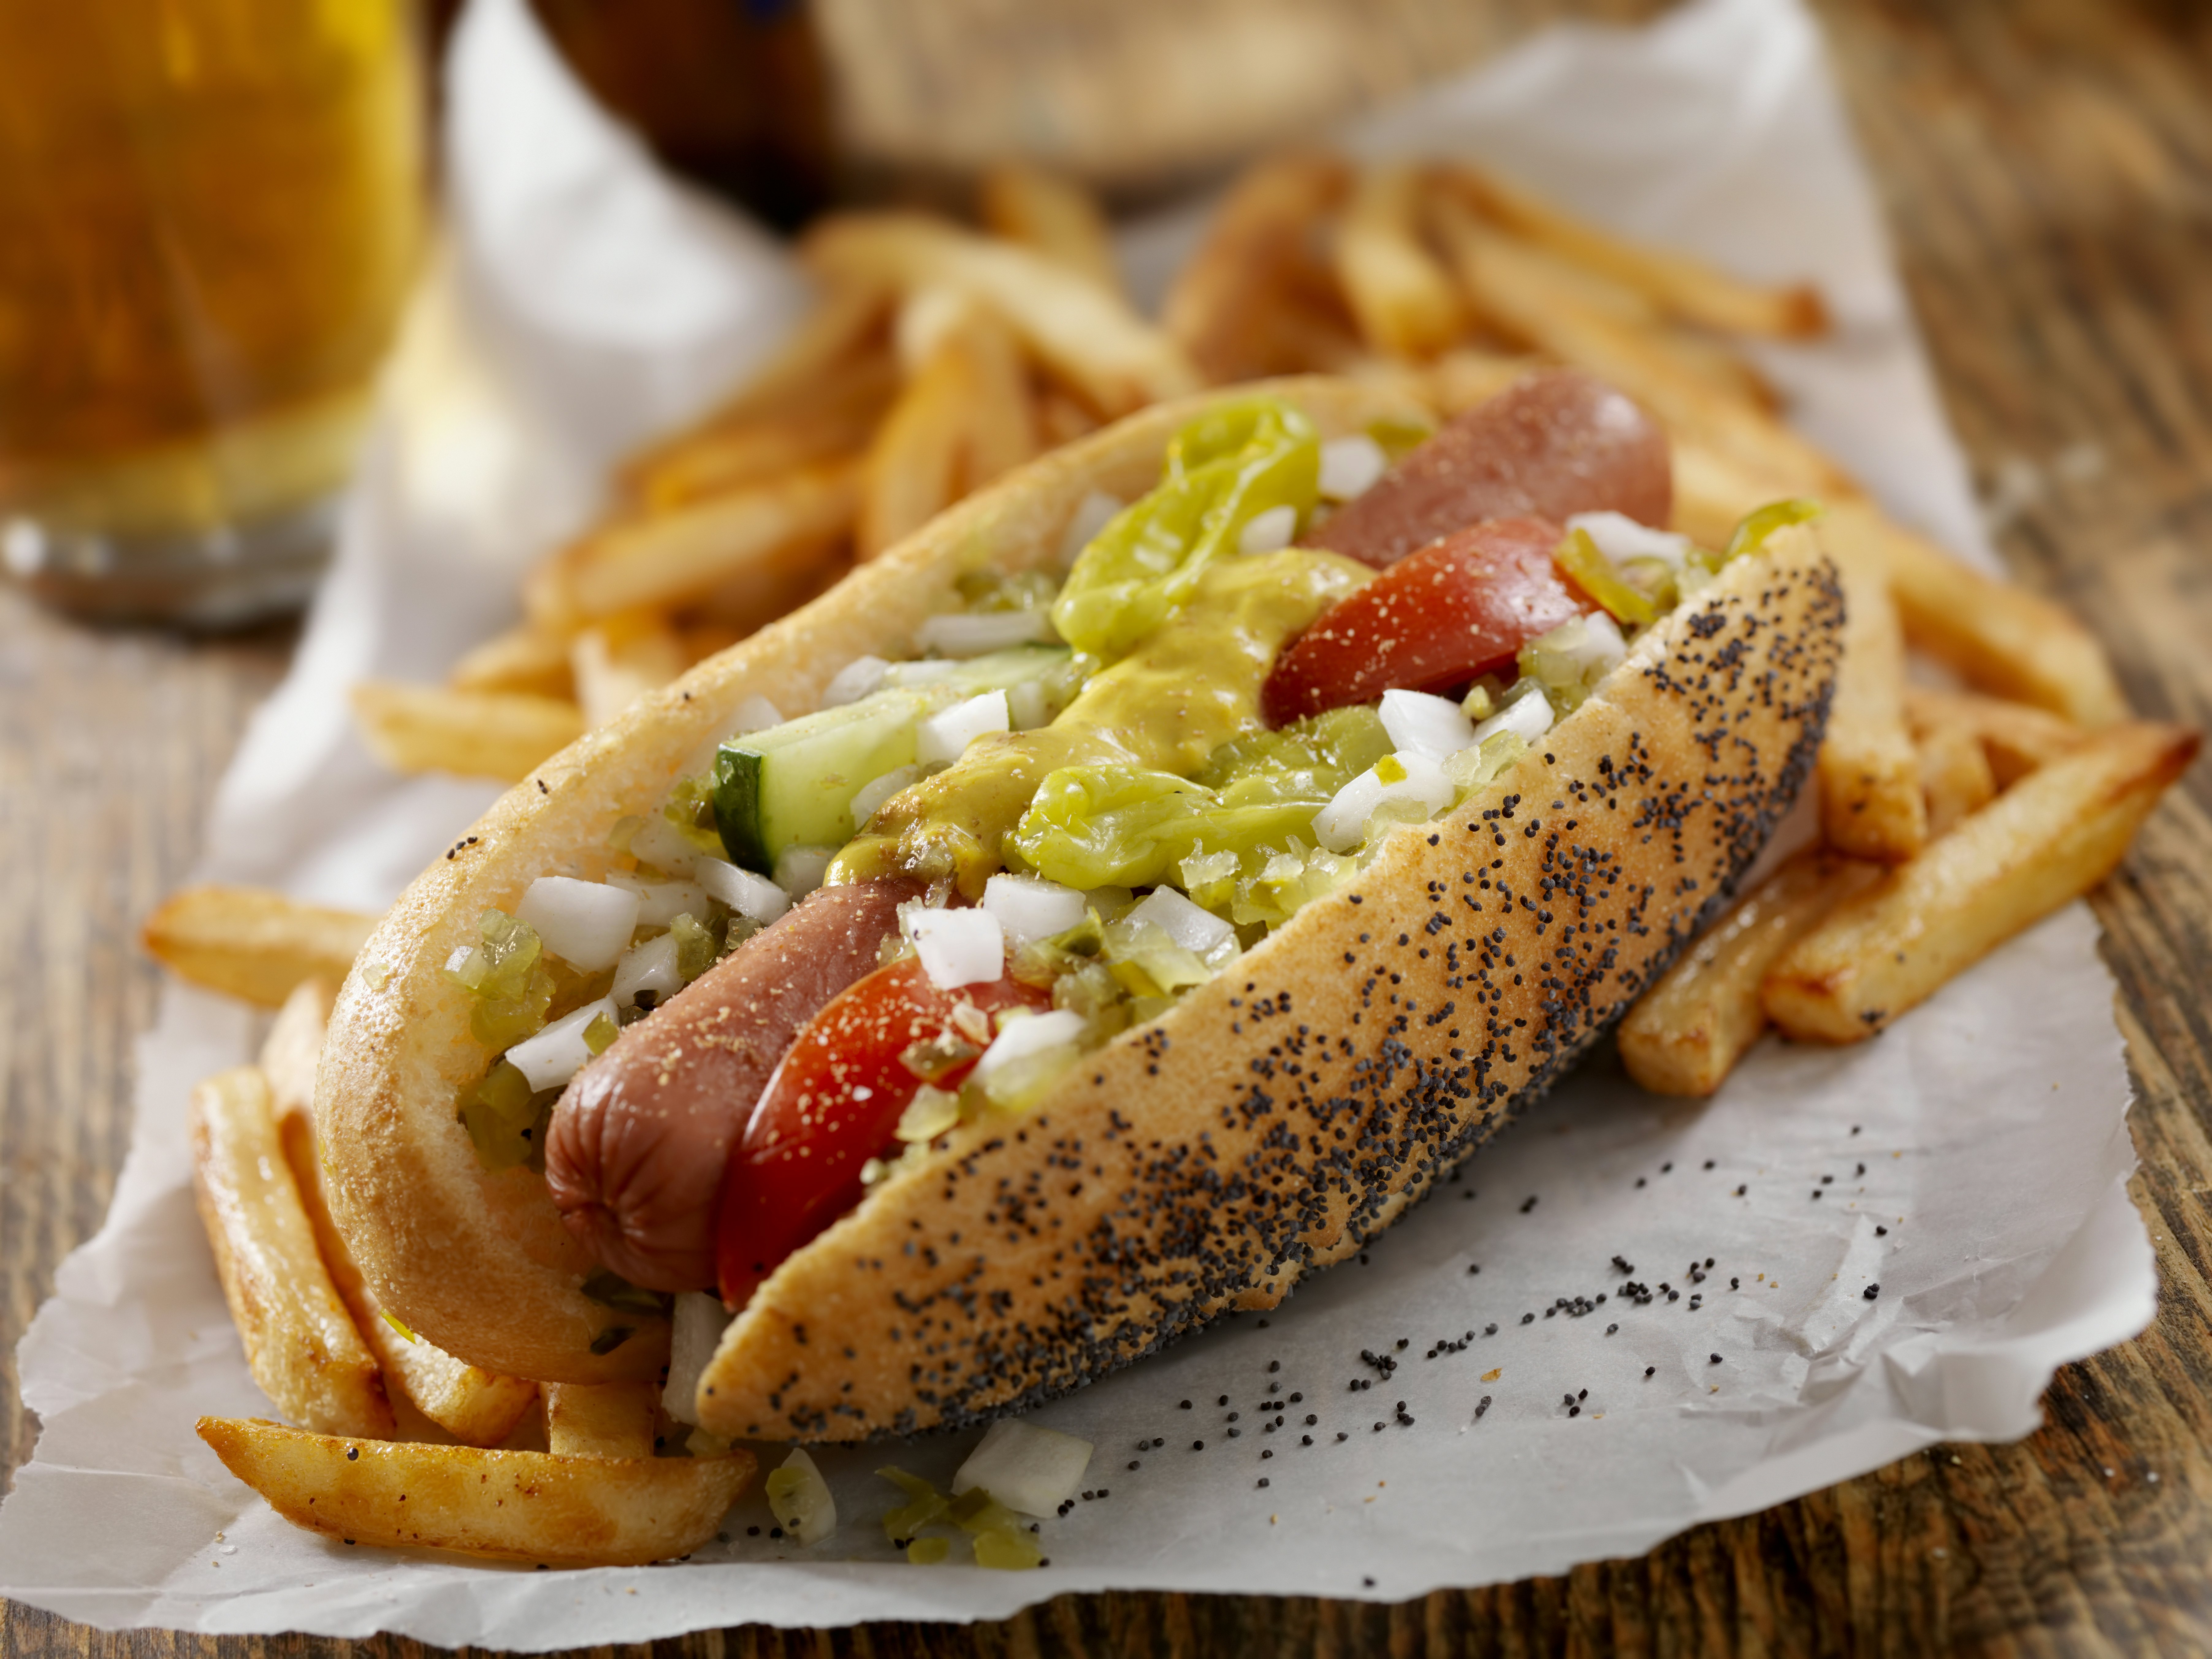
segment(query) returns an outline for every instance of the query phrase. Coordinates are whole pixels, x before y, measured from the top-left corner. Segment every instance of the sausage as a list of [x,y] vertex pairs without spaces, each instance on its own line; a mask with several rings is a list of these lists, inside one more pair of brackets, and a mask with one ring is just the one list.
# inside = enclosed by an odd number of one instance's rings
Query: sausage
[[1564,532],[1550,520],[1517,518],[1479,523],[1419,550],[1340,601],[1279,656],[1262,690],[1262,711],[1274,727],[1328,710],[1373,701],[1392,688],[1446,693],[1486,672],[1510,671],[1522,645],[1595,606],[1561,579],[1553,556]]
[[1611,509],[1651,526],[1666,527],[1671,515],[1671,473],[1667,440],[1659,428],[1633,401],[1580,370],[1551,369],[1531,374],[1502,393],[1454,417],[1362,495],[1343,507],[1301,543],[1383,568],[1468,525],[1524,515],[1562,521],[1574,514]]
[[780,1060],[801,1028],[838,994],[877,967],[882,939],[897,930],[896,906],[924,893],[922,884],[893,878],[818,890],[620,1037],[571,1081],[555,1109],[546,1145],[546,1179],[564,1222],[605,1267],[647,1290],[677,1291],[711,1289],[716,1281],[715,1208],[727,1157]]

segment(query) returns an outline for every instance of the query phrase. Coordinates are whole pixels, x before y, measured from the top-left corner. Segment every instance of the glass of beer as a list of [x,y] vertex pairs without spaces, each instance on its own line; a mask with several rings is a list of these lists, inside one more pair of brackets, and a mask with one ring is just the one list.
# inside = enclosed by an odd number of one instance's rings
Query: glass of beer
[[388,343],[416,264],[424,219],[423,103],[416,13],[410,0],[0,0],[0,568],[47,601],[86,616],[224,626],[302,601],[328,556],[336,497],[352,463],[374,370]]

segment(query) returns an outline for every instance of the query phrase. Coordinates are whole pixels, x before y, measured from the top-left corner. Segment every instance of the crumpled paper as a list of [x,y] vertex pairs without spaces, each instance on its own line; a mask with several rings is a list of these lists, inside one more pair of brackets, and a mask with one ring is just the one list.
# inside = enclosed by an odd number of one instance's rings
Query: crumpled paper
[[[534,1649],[651,1638],[706,1626],[994,1617],[1066,1589],[1142,1588],[1401,1598],[1639,1553],[1696,1522],[1752,1511],[1941,1441],[2022,1436],[2055,1366],[2135,1334],[2154,1312],[2148,1241],[2126,1195],[2128,1085],[2092,921],[2077,905],[2007,946],[1874,1042],[1844,1051],[1762,1046],[1710,1103],[1645,1097],[1602,1054],[1359,1259],[1314,1279],[1272,1316],[1243,1316],[1035,1414],[1097,1445],[1082,1500],[1042,1530],[1049,1566],[1030,1574],[904,1564],[877,1524],[897,1495],[871,1472],[890,1461],[944,1482],[973,1437],[820,1453],[843,1523],[811,1550],[775,1540],[757,1492],[731,1513],[724,1541],[675,1566],[550,1574],[331,1545],[281,1522],[192,1437],[196,1414],[262,1414],[191,1210],[182,1115],[194,1080],[251,1054],[258,1021],[233,1004],[174,986],[139,1054],[136,1136],[106,1226],[68,1261],[20,1351],[23,1389],[45,1431],[0,1514],[0,1594],[98,1625],[358,1636],[386,1629],[438,1644]],[[383,905],[493,798],[484,785],[384,775],[350,734],[343,690],[364,675],[427,680],[514,615],[518,574],[592,512],[610,457],[710,402],[805,302],[775,246],[672,183],[579,93],[516,0],[480,0],[465,14],[453,64],[447,236],[392,364],[341,550],[289,678],[257,717],[216,801],[203,874],[367,908]],[[1809,19],[1782,0],[1702,0],[1644,32],[1557,31],[1348,135],[1363,151],[1455,152],[1487,161],[1595,216],[1765,277],[1816,274],[1844,326],[1835,341],[1761,354],[1805,427],[1908,520],[1987,564],[1960,461],[1944,427]],[[1203,219],[1203,204],[1131,230],[1122,248],[1138,291],[1155,293]]]

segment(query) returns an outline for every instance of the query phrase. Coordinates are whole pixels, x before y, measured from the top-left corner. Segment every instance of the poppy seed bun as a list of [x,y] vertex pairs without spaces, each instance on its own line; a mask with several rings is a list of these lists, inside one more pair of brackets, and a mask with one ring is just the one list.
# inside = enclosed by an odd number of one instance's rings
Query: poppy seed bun
[[1395,830],[1372,865],[1340,892],[1316,902],[1162,1017],[1086,1057],[1031,1114],[967,1125],[918,1167],[902,1166],[849,1214],[781,1264],[730,1327],[699,1389],[702,1424],[729,1436],[839,1440],[964,1423],[1067,1392],[1232,1310],[1273,1307],[1304,1273],[1349,1255],[1545,1091],[1665,969],[1748,866],[1808,775],[1832,694],[1844,607],[1835,571],[1808,531],[1786,530],[1650,631],[1590,698],[1504,775],[1436,823]]
[[457,948],[476,943],[485,908],[514,909],[532,879],[551,873],[599,879],[615,859],[607,840],[619,817],[652,810],[679,778],[704,766],[746,698],[759,696],[787,711],[815,708],[830,678],[860,654],[904,654],[921,620],[957,605],[956,578],[986,565],[1012,571],[1054,564],[1079,504],[1095,489],[1130,500],[1156,484],[1168,439],[1205,405],[1264,390],[1294,401],[1328,437],[1361,431],[1378,419],[1432,416],[1401,387],[1302,378],[1153,407],[1037,460],[955,507],[810,605],[699,665],[538,767],[408,888],[364,946],[335,1006],[317,1083],[317,1108],[333,1212],[379,1302],[427,1339],[469,1362],[509,1376],[576,1382],[654,1377],[666,1359],[665,1325],[597,1303],[580,1290],[592,1263],[560,1221],[542,1176],[526,1169],[484,1171],[456,1114],[457,1098],[493,1058],[469,1033],[470,998],[440,971]]

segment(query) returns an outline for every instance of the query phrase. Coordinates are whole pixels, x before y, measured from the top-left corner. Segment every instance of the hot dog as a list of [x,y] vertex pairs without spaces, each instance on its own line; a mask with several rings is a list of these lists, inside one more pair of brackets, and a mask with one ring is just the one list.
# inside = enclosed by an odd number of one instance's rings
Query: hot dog
[[[927,903],[905,919],[921,949],[830,997],[765,1085],[756,1061],[702,1058],[724,985],[751,981],[746,957],[824,900],[811,899],[622,1036],[573,1083],[548,1161],[588,1212],[620,1163],[696,1189],[719,1146],[754,1149],[723,1168],[720,1287],[742,1306],[698,1392],[701,1422],[723,1433],[838,1438],[965,1420],[1074,1386],[1234,1306],[1271,1306],[1304,1273],[1352,1250],[1545,1088],[1662,968],[1754,854],[1804,775],[1832,684],[1839,604],[1831,568],[1802,531],[1717,570],[1590,682],[1544,693],[1555,714],[1494,688],[1534,744],[1469,751],[1417,830],[1360,804],[1445,775],[1413,733],[1376,761],[1360,734],[1384,729],[1362,702],[1273,733],[1261,713],[1264,685],[1307,634],[1398,564],[1416,520],[1357,501],[1312,527],[1311,443],[1408,414],[1397,393],[1303,380],[1139,415],[972,499],[805,611],[711,662],[540,769],[416,884],[364,951],[337,1009],[318,1106],[331,1127],[332,1204],[380,1298],[443,1347],[511,1373],[572,1382],[654,1373],[661,1353],[650,1327],[582,1289],[620,1247],[600,1218],[566,1230],[544,1176],[482,1166],[454,1115],[489,1059],[443,968],[468,948],[487,907],[512,914],[541,878],[599,878],[629,866],[615,826],[666,799],[750,696],[807,708],[855,658],[908,655],[917,629],[958,605],[955,580],[988,568],[1012,580],[1051,565],[1080,502],[1098,490],[1131,501],[1229,458],[1218,538],[1212,562],[1167,601],[1134,576],[1111,608],[1073,604],[1112,528],[1091,544],[1051,612],[1069,639],[1104,647],[1061,719],[975,741],[862,827],[843,818],[830,891],[908,880],[944,900],[1009,860],[1061,881],[1106,944],[1077,928],[946,980],[949,1007],[896,997],[930,957]],[[773,1153],[797,1168],[811,1115],[881,1137],[896,1044],[943,1019],[907,1070],[898,1156],[851,1208],[802,1217],[784,1254],[745,1249],[769,1226],[732,1199]],[[672,1035],[751,1113],[687,1110],[658,1092]],[[1205,611],[1235,644],[1224,678],[1176,686],[1176,633]],[[1368,558],[1238,544],[1273,491],[1295,498],[1305,548],[1335,537]],[[695,1288],[700,1232],[647,1227],[630,1266]],[[1036,1073],[984,1071],[1062,1016],[1083,1028]],[[1156,700],[1147,720],[1109,722],[1099,699],[1136,685]],[[867,958],[859,927],[794,1009]],[[1304,854],[1235,840],[1295,819]],[[1152,950],[1141,909],[1197,931]],[[611,1159],[640,1126],[684,1121],[684,1130]],[[1598,499],[1656,516],[1649,482]],[[1591,497],[1526,499],[1516,512],[1573,514]],[[1618,477],[1586,444],[1566,472]],[[923,705],[934,722],[1005,693]],[[1158,602],[1164,620],[1115,636],[1131,611]],[[1018,982],[1054,1011],[1019,1019]],[[1110,1009],[1085,1003],[1111,960]],[[1583,592],[1576,624],[1604,634]],[[1533,452],[1523,477],[1560,472]]]
[[[638,1286],[671,1291],[713,1287],[717,1184],[721,1166],[791,1037],[833,996],[876,966],[876,942],[896,929],[894,906],[920,891],[914,883],[873,882],[817,895],[688,989],[648,1026],[634,1027],[571,1085],[552,1118],[545,1167],[556,1204],[600,1263]],[[1393,563],[1405,543],[1434,524],[1474,526],[1425,550],[1419,559],[1474,567],[1468,587],[1497,608],[1488,624],[1469,615],[1466,635],[1476,650],[1426,664],[1366,652],[1376,634],[1408,641],[1412,628],[1366,615],[1383,583],[1347,600],[1275,658],[1262,698],[1266,715],[1279,726],[1339,701],[1368,702],[1392,685],[1435,690],[1509,664],[1522,641],[1593,607],[1553,573],[1559,525],[1526,517],[1491,524],[1498,506],[1538,500],[1560,515],[1632,507],[1662,520],[1668,489],[1664,440],[1634,404],[1577,372],[1541,374],[1453,418],[1364,495],[1327,523],[1316,540],[1378,568]],[[1338,637],[1367,659],[1347,678],[1326,661]],[[1433,584],[1415,582],[1410,604],[1437,604]],[[743,1021],[742,1036],[721,1029]]]

